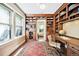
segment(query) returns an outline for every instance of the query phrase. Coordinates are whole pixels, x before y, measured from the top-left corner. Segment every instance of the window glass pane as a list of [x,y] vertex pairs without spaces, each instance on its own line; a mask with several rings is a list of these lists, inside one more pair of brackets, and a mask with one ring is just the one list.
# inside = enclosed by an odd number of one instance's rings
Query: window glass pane
[[15,34],[16,32],[16,36],[22,35],[22,27],[16,27]]
[[18,15],[16,15],[15,18],[15,22],[16,26],[22,26],[22,17]]
[[9,12],[4,6],[0,4],[0,23],[5,23],[9,24]]
[[4,25],[0,24],[0,29],[1,27],[0,32],[0,42],[5,41],[10,39],[11,33],[10,26],[6,25]]

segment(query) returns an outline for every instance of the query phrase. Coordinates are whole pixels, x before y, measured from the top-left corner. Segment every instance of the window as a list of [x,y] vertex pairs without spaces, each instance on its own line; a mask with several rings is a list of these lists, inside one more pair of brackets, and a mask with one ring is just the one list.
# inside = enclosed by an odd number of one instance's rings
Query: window
[[0,5],[0,42],[8,40],[11,38],[11,31],[10,18],[10,10],[8,10],[8,8],[1,4]]
[[15,16],[15,35],[18,36],[22,35],[22,17],[17,14]]

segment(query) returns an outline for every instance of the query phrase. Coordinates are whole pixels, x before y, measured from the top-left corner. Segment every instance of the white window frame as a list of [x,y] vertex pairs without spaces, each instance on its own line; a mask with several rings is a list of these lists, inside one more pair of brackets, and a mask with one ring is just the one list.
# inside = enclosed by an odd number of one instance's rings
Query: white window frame
[[[8,25],[9,27],[10,32],[10,36],[8,40],[7,41],[11,40],[12,36],[12,22],[11,24],[12,18],[11,20],[12,16],[12,10],[10,9],[2,3],[0,3],[0,5],[1,7],[7,9],[5,10],[9,11],[9,24],[4,23],[0,23],[2,25]],[[5,38],[5,41],[0,42],[1,43],[5,42],[6,40]]]
[[[17,13],[16,12],[14,16],[15,16],[14,18],[17,16],[15,15],[17,15],[21,17],[22,19],[21,18],[22,23],[21,26],[16,25],[16,19],[14,19],[14,22],[15,30],[14,29],[15,37],[18,37],[23,35],[23,18],[23,17]],[[22,34],[17,36],[16,35],[16,27],[20,27],[22,31]]]

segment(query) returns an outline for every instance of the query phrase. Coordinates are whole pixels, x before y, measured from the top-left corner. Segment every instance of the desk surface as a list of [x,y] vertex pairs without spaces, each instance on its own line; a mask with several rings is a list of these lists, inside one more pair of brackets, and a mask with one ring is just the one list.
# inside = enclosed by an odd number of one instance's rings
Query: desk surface
[[[67,53],[67,55],[72,55],[73,54],[71,49],[73,49],[74,52],[78,55],[79,55],[79,40],[75,39],[62,36],[57,36],[59,35],[55,36],[57,37],[56,41],[57,40],[65,44],[68,44]],[[63,37],[64,37],[64,38],[63,39]]]
[[70,38],[66,37],[63,38],[63,36],[55,36],[59,38],[55,40],[59,40],[63,42],[64,43],[72,44],[78,46],[79,48],[79,40],[77,39]]

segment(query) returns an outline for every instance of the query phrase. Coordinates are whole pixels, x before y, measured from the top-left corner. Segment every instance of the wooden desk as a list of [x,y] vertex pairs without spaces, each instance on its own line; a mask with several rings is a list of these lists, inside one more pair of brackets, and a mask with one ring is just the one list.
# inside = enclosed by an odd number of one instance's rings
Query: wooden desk
[[[79,56],[79,40],[66,37],[62,36],[56,36],[56,41],[59,41],[61,43],[61,47],[67,45],[67,54],[68,56],[77,55]],[[73,53],[74,51],[74,55]],[[63,39],[63,37],[64,37],[64,38]]]

